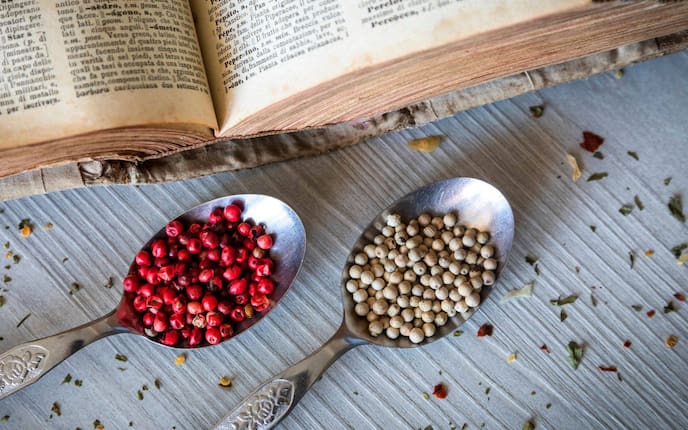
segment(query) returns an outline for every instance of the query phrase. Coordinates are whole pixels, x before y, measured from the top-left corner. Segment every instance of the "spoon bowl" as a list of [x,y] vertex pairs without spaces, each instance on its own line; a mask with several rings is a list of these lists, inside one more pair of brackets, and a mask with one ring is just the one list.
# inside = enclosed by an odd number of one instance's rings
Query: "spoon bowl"
[[[117,308],[109,314],[99,319],[61,333],[18,345],[0,355],[0,399],[36,381],[51,369],[75,352],[94,341],[113,334],[124,333],[138,334],[155,343],[170,348],[202,348],[211,344],[201,344],[193,346],[167,346],[144,334],[144,327],[132,304],[134,293],[123,293],[122,298]],[[253,317],[234,325],[235,334],[222,341],[231,340],[251,327],[264,317],[274,308],[293,282],[301,266],[305,254],[306,240],[304,227],[297,213],[282,201],[270,196],[253,194],[243,194],[219,198],[194,207],[175,219],[186,225],[196,222],[204,223],[213,209],[226,206],[233,203],[243,207],[242,218],[255,224],[263,224],[275,240],[269,254],[275,263],[275,270],[271,277],[275,283],[275,290],[270,294],[267,308]],[[155,240],[166,237],[164,226],[141,249],[148,249]],[[129,274],[137,271],[134,261],[130,267]]]
[[[368,332],[366,319],[355,314],[353,297],[345,288],[349,268],[353,263],[354,257],[367,244],[372,242],[374,237],[385,224],[388,215],[394,213],[407,220],[425,212],[436,214],[451,212],[458,213],[459,224],[490,232],[490,245],[495,246],[498,265],[495,274],[498,283],[500,274],[507,262],[507,258],[513,242],[514,220],[511,208],[507,200],[495,187],[481,180],[469,178],[452,178],[422,187],[404,196],[385,209],[366,227],[353,246],[342,274],[341,285],[344,313],[342,324],[336,333],[319,349],[306,358],[266,382],[249,395],[216,424],[215,428],[221,430],[254,429],[270,429],[287,415],[312,385],[333,362],[350,349],[359,345],[372,344],[381,346],[406,348],[426,345],[440,339],[453,331],[471,317],[479,307],[464,315],[456,314],[432,336],[417,344],[412,343],[408,338],[391,339],[383,335],[374,337]],[[488,297],[495,285],[482,287],[481,294],[481,306]]]

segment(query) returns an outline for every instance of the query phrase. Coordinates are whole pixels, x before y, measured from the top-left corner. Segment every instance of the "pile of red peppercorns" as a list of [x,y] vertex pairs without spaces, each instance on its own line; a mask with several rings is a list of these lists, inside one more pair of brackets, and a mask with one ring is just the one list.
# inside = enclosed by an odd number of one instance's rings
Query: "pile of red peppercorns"
[[158,239],[137,254],[131,272],[123,279],[123,286],[127,299],[131,302],[146,335],[168,346],[193,346],[201,344],[204,340],[210,344],[216,344],[234,334],[233,323],[238,323],[266,309],[270,303],[268,297],[276,287],[271,277],[275,264],[268,254],[273,242],[272,236],[265,233],[263,225],[252,225],[241,219],[242,208],[234,203],[222,208],[216,208],[209,214],[207,223],[194,223],[187,226],[176,220],[170,222],[165,228],[166,238]]

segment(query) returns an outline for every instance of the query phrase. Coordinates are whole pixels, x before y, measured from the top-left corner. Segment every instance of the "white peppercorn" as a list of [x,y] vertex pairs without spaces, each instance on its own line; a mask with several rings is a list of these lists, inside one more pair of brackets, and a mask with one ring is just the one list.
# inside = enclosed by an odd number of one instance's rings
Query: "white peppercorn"
[[386,221],[387,226],[394,227],[398,226],[401,222],[401,216],[398,214],[393,213],[388,215],[387,214]]
[[366,317],[369,323],[370,322],[375,321],[379,319],[379,316],[372,311],[369,311]]
[[412,271],[414,270],[406,270],[404,273],[404,280],[410,282],[415,282],[417,279],[417,275]]
[[368,294],[366,290],[364,289],[360,289],[353,293],[353,298],[354,302],[359,303],[363,302],[368,298]]
[[427,287],[429,286],[430,277],[431,275],[426,273],[420,277],[419,281],[422,286]]
[[365,246],[364,245],[363,251],[369,259],[375,257],[375,251],[374,253],[375,247],[375,245],[373,244],[369,244]]
[[415,312],[414,310],[410,308],[406,308],[401,311],[400,315],[402,319],[406,322],[412,322],[415,317]]
[[384,272],[388,274],[395,272],[398,268],[394,261],[392,260],[385,259],[383,264]]
[[478,276],[470,278],[470,282],[474,290],[482,287],[483,282],[482,281],[482,277]]
[[432,323],[424,323],[422,327],[425,337],[432,337],[436,332],[436,328],[434,324]]
[[442,230],[444,227],[444,223],[442,219],[442,217],[436,216],[434,217],[433,217],[431,221],[431,225],[435,227],[438,230]]
[[450,264],[448,268],[448,269],[451,273],[455,275],[459,275],[460,271],[461,264],[459,262],[455,261],[451,263]]
[[449,295],[447,287],[441,286],[434,292],[437,299],[440,300],[445,300],[448,296]]
[[460,226],[455,226],[452,230],[453,234],[457,237],[460,237],[464,235],[465,233],[465,228],[466,227],[458,225]]
[[408,234],[404,231],[400,232],[395,233],[394,238],[396,244],[401,246],[406,244],[408,240]]
[[372,305],[372,309],[375,314],[380,315],[384,315],[387,311],[389,306],[387,301],[383,299],[379,299],[375,301],[376,302]]
[[375,291],[374,296],[376,300],[380,300],[384,298],[382,291]]
[[368,257],[365,253],[361,252],[362,253],[357,253],[354,258],[354,263],[362,266],[368,263]]
[[448,312],[454,308],[454,302],[448,299],[446,299],[441,301],[441,310],[445,312]]
[[427,270],[425,263],[421,262],[416,262],[413,266],[413,270],[416,275],[420,276],[426,273],[426,268]]
[[478,254],[479,256],[480,250],[482,247],[483,246],[478,243],[477,243],[470,247],[470,251],[474,252],[477,256]]
[[431,289],[425,289],[423,292],[422,298],[425,299],[433,300],[436,298],[435,291]]
[[442,280],[440,276],[431,276],[429,282],[429,287],[433,289],[433,290],[438,288],[442,286],[443,284]]
[[405,295],[402,295],[397,297],[396,302],[402,309],[407,308],[410,306],[409,299],[409,297]]
[[495,280],[495,276],[494,272],[490,271],[486,271],[482,273],[482,276],[483,284],[489,286],[494,284]]
[[353,279],[360,279],[361,275],[363,271],[362,267],[358,265],[352,265],[349,269],[349,276]]
[[445,214],[443,218],[443,222],[445,227],[450,229],[453,228],[456,224],[457,220],[457,216],[454,212],[449,212]]
[[397,288],[393,285],[388,285],[382,290],[383,296],[386,300],[392,301],[396,299],[399,293]]
[[419,306],[422,299],[418,296],[411,296],[409,299],[409,304],[410,308],[415,308]]
[[389,326],[389,317],[385,316],[382,316],[379,320],[382,322],[384,330],[385,328],[386,330]]
[[[446,251],[442,251],[442,253],[438,254],[438,266],[444,269],[448,269],[452,261],[450,257]],[[446,255],[440,255],[444,253]]]
[[480,295],[476,292],[474,292],[465,298],[466,305],[467,305],[472,308],[477,307],[480,303]]
[[395,303],[394,303],[390,305],[389,306],[387,310],[387,314],[389,317],[393,317],[398,315],[401,311],[401,309],[399,305]]
[[417,343],[415,344],[421,343],[424,339],[424,334],[423,330],[417,327],[415,327],[410,331],[409,336],[409,340],[413,343]]
[[477,242],[481,244],[486,244],[489,240],[489,234],[486,232],[482,232],[482,231],[477,233],[476,238]]
[[426,312],[431,310],[432,308],[432,300],[426,299],[424,299],[419,303],[418,308],[422,311]]
[[452,308],[446,312],[449,319],[455,316],[457,312],[454,308]]
[[371,322],[370,323],[368,327],[369,333],[373,336],[377,336],[381,334],[383,330],[383,326],[382,322],[376,320]]
[[375,253],[376,257],[381,258],[386,257],[389,252],[389,250],[387,246],[383,244],[379,244],[381,245],[377,245],[375,249]]
[[432,266],[430,269],[430,275],[433,276],[441,276],[444,271],[440,266],[436,265],[437,266]]
[[432,219],[431,215],[426,213],[422,213],[417,217],[417,221],[419,225],[423,227],[429,225]]
[[465,263],[471,265],[476,263],[478,258],[476,253],[472,251],[470,251],[466,254]]
[[389,226],[386,226],[382,228],[381,232],[383,236],[388,237],[392,237],[395,233],[395,231],[393,227]]
[[435,318],[435,311],[434,313],[431,309],[430,311],[424,312],[421,313],[421,319],[426,323],[433,322]]
[[425,247],[428,251],[431,247],[433,239],[432,237],[427,237],[427,236],[423,238],[422,243],[419,247]]
[[436,251],[440,251],[444,249],[445,245],[445,242],[441,239],[435,239],[432,241],[431,248]]
[[391,339],[396,339],[398,338],[400,334],[400,330],[397,328],[391,327],[390,325],[385,331],[386,336]]
[[413,328],[413,324],[410,322],[405,322],[400,328],[400,334],[403,336],[407,337],[409,336],[411,331]]
[[345,287],[348,293],[353,293],[359,289],[359,282],[353,279],[350,279],[346,282]]
[[440,235],[440,239],[444,242],[443,243],[448,245],[453,238],[454,240],[454,236],[451,231],[449,231],[443,230]]
[[390,250],[386,257],[388,259],[386,260],[394,261],[395,258],[399,255],[400,255],[400,251],[398,249],[394,248],[390,248]]
[[446,325],[448,318],[447,314],[444,312],[440,312],[435,315],[435,317],[434,324],[439,327]]
[[462,238],[462,242],[465,247],[472,247],[475,243],[475,237],[471,235],[465,234]]
[[466,275],[469,273],[470,269],[470,268],[469,264],[464,263],[461,265],[460,272],[458,272],[462,275]]
[[377,278],[382,277],[385,272],[384,268],[381,264],[377,263],[371,265],[370,269]]
[[454,257],[457,261],[461,262],[465,260],[467,253],[467,252],[465,249],[461,248],[459,249],[457,249],[454,253]]
[[357,303],[354,308],[354,312],[359,316],[366,316],[369,311],[370,311],[369,306],[366,302],[360,302],[362,303]]
[[384,243],[385,237],[384,235],[380,234],[379,234],[374,237],[373,242],[376,245],[380,245]]
[[399,328],[403,325],[404,321],[402,317],[399,315],[398,315],[390,318],[389,325],[390,323],[390,327]]
[[449,291],[449,299],[454,302],[459,301],[461,298],[462,297],[457,288],[454,288]]
[[442,281],[444,285],[452,285],[455,278],[455,276],[452,272],[448,271],[446,271],[442,273]]
[[414,311],[414,315],[415,319],[421,319],[423,312],[420,308],[415,308]]
[[495,270],[497,267],[497,263],[495,259],[491,258],[487,258],[483,263],[484,270],[485,269],[491,271]]
[[441,310],[441,301],[440,301],[436,299],[433,302],[431,310],[436,313],[440,312]]
[[360,282],[364,285],[370,285],[373,281],[375,278],[374,274],[370,270],[366,270],[361,273],[360,278]]
[[381,278],[375,278],[371,284],[370,286],[376,291],[380,291],[384,288],[386,284],[384,280]]
[[[409,254],[410,254],[412,250],[416,249],[419,247],[419,243],[414,236],[406,241],[405,245],[408,250],[409,250]],[[411,258],[411,255],[409,255],[409,258]]]
[[394,260],[394,264],[399,268],[404,268],[408,265],[409,259],[408,255],[402,254],[400,253],[399,255],[395,256]]
[[437,256],[434,252],[429,252],[424,256],[423,261],[428,267],[431,267],[436,265],[438,261]]
[[473,288],[470,283],[463,283],[458,287],[458,291],[461,296],[466,297],[473,293]]
[[417,318],[413,320],[413,325],[415,328],[419,328],[422,327],[423,322],[422,319],[418,318]]
[[392,273],[390,273],[388,282],[392,284],[397,285],[403,280],[403,275],[400,271],[396,271]]
[[412,286],[411,290],[411,294],[414,296],[418,296],[418,297],[422,296],[424,289],[422,285],[416,284]]
[[410,281],[404,280],[398,284],[397,288],[400,295],[406,295],[410,293],[411,291],[412,286]]
[[468,309],[468,307],[464,299],[461,300],[456,302],[454,308],[456,312],[462,313],[467,311]]
[[392,250],[396,248],[396,243],[393,237],[389,237],[388,239],[387,237],[383,243],[383,245],[384,245],[390,250]]
[[370,295],[369,293],[369,297],[366,299],[365,303],[367,303],[370,307],[375,302],[376,298],[375,299],[374,294]]
[[480,255],[484,258],[489,258],[493,256],[494,254],[494,248],[490,245],[483,245],[480,250]]

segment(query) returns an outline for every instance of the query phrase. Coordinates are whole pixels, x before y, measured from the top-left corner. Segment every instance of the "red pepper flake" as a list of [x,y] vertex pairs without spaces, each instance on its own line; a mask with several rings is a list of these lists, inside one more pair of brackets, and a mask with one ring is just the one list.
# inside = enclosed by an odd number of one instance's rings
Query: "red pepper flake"
[[541,350],[547,353],[550,353],[550,351],[546,344],[542,344],[540,347]]
[[602,366],[598,366],[598,368],[600,371],[607,372],[617,372],[617,367],[615,366],[607,366],[609,367]]
[[478,338],[479,337],[488,336],[492,336],[493,332],[493,326],[489,323],[484,323],[479,329],[477,333]]
[[626,348],[630,348],[632,344],[633,343],[629,340],[625,340],[623,344],[624,347]]
[[646,314],[648,318],[652,318],[655,314],[655,310],[651,309],[652,310],[649,310]]
[[681,293],[675,293],[674,296],[677,300],[682,302],[686,301],[686,297]]
[[597,151],[599,147],[603,144],[604,140],[605,139],[591,132],[587,131],[583,131],[583,137],[584,141],[579,144],[585,150],[593,153]]
[[447,397],[447,390],[446,388],[443,384],[439,383],[441,384],[436,384],[433,388],[433,395],[439,399],[443,399]]

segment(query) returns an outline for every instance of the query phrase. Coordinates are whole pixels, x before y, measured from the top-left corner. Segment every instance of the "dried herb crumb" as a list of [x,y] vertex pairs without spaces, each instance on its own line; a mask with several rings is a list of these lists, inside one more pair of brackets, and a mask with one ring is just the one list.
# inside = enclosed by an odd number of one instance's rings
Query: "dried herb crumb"
[[615,71],[614,76],[616,79],[620,79],[623,78],[624,74],[624,69],[619,69]]
[[687,301],[686,300],[686,297],[681,293],[676,293],[673,295],[678,301],[683,302]]
[[591,132],[587,131],[583,131],[583,142],[580,143],[581,148],[592,153],[596,152],[603,143],[605,139]]
[[114,286],[114,279],[113,277],[109,277],[107,281],[104,286],[105,288],[110,289]]
[[226,376],[224,376],[219,379],[219,386],[227,388],[231,387],[233,383],[232,379]]
[[51,411],[57,415],[57,416],[61,416],[61,410],[60,405],[56,402],[54,402],[51,407]]
[[628,348],[630,348],[632,344],[633,343],[629,340],[625,340],[623,344],[623,347]]
[[14,264],[18,264],[21,260],[22,257],[20,255],[16,254],[14,254],[12,258],[13,258],[13,262]]
[[590,228],[593,233],[596,232],[597,227],[594,225],[590,225]]
[[578,299],[578,295],[573,294],[563,298],[553,299],[549,300],[551,304],[557,306],[563,306],[568,304],[572,304]]
[[688,248],[688,243],[683,243],[678,245],[671,248],[671,251],[674,256],[678,259],[686,248]]
[[442,136],[436,135],[417,139],[410,140],[407,145],[412,149],[421,152],[432,152],[438,147],[441,142]]
[[128,426],[129,427],[133,427],[133,421],[129,421]]
[[16,327],[19,328],[31,315],[31,313],[29,313],[21,319],[17,324]]
[[71,374],[68,373],[63,380],[61,384],[63,384],[71,382],[72,378]]
[[69,294],[72,295],[80,290],[81,288],[80,284],[79,284],[76,282],[72,282],[70,285],[70,289]]
[[674,306],[673,300],[672,302],[671,299],[663,309],[663,312],[666,314],[672,312],[676,312],[676,308]]
[[568,317],[568,315],[565,310],[562,309],[560,312],[560,320],[561,322],[565,321]]
[[640,211],[644,210],[644,205],[640,199],[639,199],[638,195],[635,195],[634,198],[634,202],[636,206],[637,206]]
[[665,345],[670,348],[673,348],[678,342],[678,338],[674,335],[669,335],[665,340]]
[[82,387],[83,383],[83,381],[79,379],[75,379],[77,380],[74,380],[74,385],[78,387]]
[[587,181],[589,182],[594,181],[600,180],[607,177],[609,173],[605,172],[596,172],[598,173],[594,173],[588,177]]
[[629,251],[630,268],[632,269],[634,268],[635,260],[635,254],[633,251]]
[[127,369],[123,367],[117,367],[118,370],[122,372],[126,371]]
[[628,204],[624,204],[619,210],[619,214],[620,212],[623,216],[627,216],[632,213],[633,209],[633,205]]
[[572,169],[572,180],[575,182],[581,177],[582,173],[578,164],[578,162],[574,155],[570,154],[566,154],[566,157],[569,164]]
[[645,251],[644,254],[647,257],[652,257],[650,256],[654,255],[655,251],[651,249],[649,249]]
[[93,426],[94,430],[103,430],[104,428],[104,427],[100,421],[100,420],[97,419],[93,421]]
[[12,283],[12,278],[10,276],[6,275],[4,275],[3,278],[3,282],[6,284],[10,283],[11,281]]
[[531,420],[529,420],[524,423],[522,427],[522,430],[535,430],[536,427],[533,421]]
[[550,351],[546,344],[542,344],[539,348],[543,351],[549,354],[550,352]]
[[128,357],[125,355],[121,354],[117,353],[119,354],[115,354],[114,358],[119,361],[123,362],[127,362],[128,361]]
[[6,302],[6,298],[4,296],[0,295],[0,309]]
[[604,158],[604,156],[602,152],[598,151],[597,150],[594,154],[593,152],[593,157],[598,159],[603,160]]
[[506,363],[511,363],[517,360],[517,353],[515,352],[509,355],[506,360],[508,362]]
[[10,418],[10,416],[8,415],[4,415],[4,416],[0,418],[0,422],[7,422]]
[[423,399],[425,400],[429,400],[430,397],[428,393],[426,392],[422,392],[422,394],[421,394]]
[[143,400],[144,398],[144,396],[141,390],[137,390],[137,396],[139,400]]
[[544,105],[535,105],[529,107],[529,111],[530,111],[532,117],[537,118],[539,118],[543,116],[545,107]]
[[672,179],[672,177],[668,177],[663,180],[664,185],[667,186],[671,183]]
[[455,337],[459,337],[463,335],[464,333],[464,331],[460,330],[456,330],[455,332],[454,330],[453,336]]
[[571,366],[574,370],[577,369],[581,361],[583,354],[583,346],[579,345],[576,341],[570,341],[567,346],[567,349],[569,354],[568,359]]
[[530,255],[526,255],[525,258],[526,263],[532,266],[534,266],[538,261],[538,257]]
[[617,372],[617,367],[615,366],[601,366],[601,365],[597,367],[600,371],[607,372]]
[[649,310],[646,314],[648,318],[652,318],[655,314],[655,310],[654,309],[650,309],[652,310]]
[[10,242],[8,241],[6,242],[5,242],[3,246],[5,250],[6,249],[9,249],[10,247]]
[[639,161],[639,158],[636,152],[634,151],[627,151],[627,154],[636,160]]
[[432,393],[435,397],[439,399],[443,399],[447,397],[447,389],[445,385],[441,383],[437,384],[433,387],[433,393]]
[[47,231],[52,230],[53,226],[54,227],[52,223],[48,222],[49,223],[44,224],[43,228]]
[[154,382],[154,386],[157,388],[155,389],[160,389],[162,385],[161,381],[159,379],[155,379]]
[[62,263],[66,263],[69,259],[68,257],[65,257],[62,259]]
[[638,312],[642,311],[643,307],[644,306],[640,305],[635,304],[637,305],[632,305],[631,307],[634,311]]
[[545,405],[546,409],[550,409],[552,406],[552,404],[550,403],[548,403]]
[[148,391],[149,389],[147,385],[145,384],[143,384],[141,390],[144,391]]
[[493,332],[493,326],[489,323],[483,323],[485,324],[481,325],[477,333],[477,336],[480,337],[488,336],[492,336]]
[[669,209],[671,214],[678,220],[684,224],[686,220],[683,210],[682,201],[680,194],[676,194],[671,197],[667,205]]
[[591,303],[593,307],[596,307],[598,303],[598,301],[594,294],[591,294],[590,297]]

